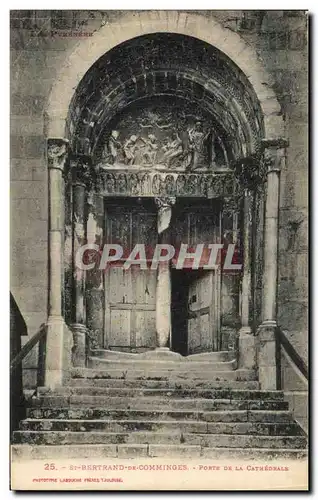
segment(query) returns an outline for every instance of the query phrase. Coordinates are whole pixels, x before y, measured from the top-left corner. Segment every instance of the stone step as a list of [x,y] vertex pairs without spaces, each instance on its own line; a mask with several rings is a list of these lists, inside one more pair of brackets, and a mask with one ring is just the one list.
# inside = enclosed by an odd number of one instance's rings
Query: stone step
[[236,354],[232,351],[225,351],[207,352],[183,356],[171,352],[167,353],[163,352],[149,351],[139,354],[115,351],[104,349],[92,349],[90,352],[91,357],[123,362],[128,361],[140,361],[149,359],[151,362],[164,361],[170,358],[172,360],[175,356],[175,360],[179,359],[182,362],[215,362],[230,361],[235,358]]
[[214,447],[206,448],[196,445],[131,445],[127,444],[117,445],[70,445],[66,446],[62,445],[40,445],[36,446],[23,444],[16,444],[11,446],[11,456],[13,460],[34,460],[61,459],[76,458],[80,459],[93,458],[139,458],[148,457],[183,458],[196,459],[200,458],[221,459],[263,459],[267,461],[273,459],[288,459],[297,460],[306,459],[308,454],[307,450],[297,449],[273,449],[254,447],[256,448],[218,448]]
[[137,388],[135,387],[155,389],[157,388],[176,389],[195,389],[195,388],[208,390],[217,389],[222,389],[259,390],[259,382],[255,381],[214,381],[201,379],[193,380],[184,380],[180,381],[172,379],[168,380],[142,380],[108,379],[94,379],[90,378],[86,379],[80,378],[74,378],[70,380],[69,385],[75,387],[100,388],[108,387],[123,388]]
[[241,369],[226,371],[212,371],[205,369],[201,371],[190,371],[176,372],[173,370],[161,370],[154,368],[147,370],[138,370],[133,368],[128,370],[120,368],[115,369],[99,370],[88,368],[73,368],[72,372],[72,377],[76,378],[93,379],[111,379],[134,380],[150,380],[169,381],[172,379],[176,381],[190,380],[192,381],[206,379],[212,381],[257,381],[257,376],[254,370]]
[[228,399],[213,399],[195,398],[195,399],[164,397],[125,397],[78,395],[72,395],[70,396],[46,396],[36,397],[28,401],[29,406],[35,406],[40,407],[45,406],[53,408],[56,407],[60,408],[72,406],[82,408],[86,406],[90,408],[101,408],[105,406],[109,409],[121,409],[150,410],[154,411],[162,409],[180,409],[191,410],[195,409],[200,410],[216,410],[227,409],[228,411],[235,410],[261,409],[262,410],[288,410],[288,402],[277,400],[262,400],[258,399],[252,400]]
[[200,372],[227,371],[236,370],[237,366],[237,360],[215,362],[207,361],[206,362],[200,361],[191,361],[193,362],[185,361],[181,362],[177,361],[155,360],[142,360],[138,359],[134,360],[128,360],[124,359],[120,360],[111,360],[90,356],[88,359],[88,367],[94,369],[100,369],[108,371],[120,369],[123,372],[137,371],[141,370],[146,372],[151,371],[155,368],[156,371],[167,371],[171,373],[193,372],[200,371]]
[[274,436],[234,434],[207,434],[172,432],[125,432],[101,432],[94,431],[90,432],[52,431],[14,431],[13,436],[13,442],[17,444],[30,444],[39,445],[43,444],[52,445],[62,444],[66,445],[71,444],[172,444],[176,445],[181,444],[198,445],[204,447],[225,447],[229,448],[244,447],[255,448],[253,447],[276,449],[288,448],[299,449],[306,448],[307,444],[307,439],[303,436]]
[[212,422],[189,420],[184,421],[132,420],[78,420],[44,419],[24,419],[20,424],[20,430],[27,431],[55,431],[90,432],[99,431],[115,433],[147,431],[156,432],[187,433],[228,434],[240,434],[278,436],[289,436],[304,435],[304,433],[299,425],[293,422],[287,423],[269,423],[235,422]]
[[278,400],[282,401],[284,397],[283,391],[246,390],[216,389],[185,389],[147,388],[119,388],[115,387],[111,388],[101,387],[72,387],[67,386],[58,388],[53,391],[46,387],[38,387],[37,392],[38,396],[61,396],[81,395],[113,397],[114,396],[126,398],[138,397],[169,397],[169,399],[178,398],[225,399],[264,400]]
[[129,420],[150,421],[173,421],[198,420],[208,422],[258,422],[281,423],[291,423],[293,420],[292,413],[288,411],[283,411],[241,410],[228,412],[224,410],[218,411],[204,411],[166,410],[156,411],[150,410],[146,411],[136,410],[111,410],[104,408],[97,409],[69,408],[45,408],[27,408],[26,412],[29,419],[56,419],[61,420],[65,419],[92,420]]

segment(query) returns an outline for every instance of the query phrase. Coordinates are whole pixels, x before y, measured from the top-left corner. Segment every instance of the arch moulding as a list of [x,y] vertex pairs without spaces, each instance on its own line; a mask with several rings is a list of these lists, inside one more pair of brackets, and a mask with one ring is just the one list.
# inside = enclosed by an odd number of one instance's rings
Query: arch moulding
[[251,82],[263,112],[265,132],[265,139],[275,139],[284,135],[284,124],[281,114],[281,109],[274,92],[271,87],[271,80],[252,46],[243,40],[239,34],[225,28],[212,17],[206,18],[203,14],[172,11],[131,11],[125,13],[114,22],[109,22],[90,37],[79,41],[78,45],[72,51],[67,54],[64,64],[60,70],[50,94],[45,116],[45,137],[67,138],[66,121],[70,103],[77,86],[85,74],[96,61],[104,54],[118,45],[130,39],[143,35],[159,32],[175,33],[194,37],[215,47],[228,56],[241,70]]

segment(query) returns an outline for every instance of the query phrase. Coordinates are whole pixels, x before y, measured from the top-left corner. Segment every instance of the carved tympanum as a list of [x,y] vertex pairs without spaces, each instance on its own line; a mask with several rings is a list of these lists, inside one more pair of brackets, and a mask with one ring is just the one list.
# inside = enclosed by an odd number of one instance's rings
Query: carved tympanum
[[224,139],[218,132],[209,115],[190,104],[186,104],[184,103],[173,106],[173,110],[165,102],[157,106],[150,104],[142,109],[138,108],[125,112],[110,131],[106,132],[101,149],[101,162],[105,168],[119,168],[130,167],[181,170],[185,171],[206,170],[217,170],[230,167]]

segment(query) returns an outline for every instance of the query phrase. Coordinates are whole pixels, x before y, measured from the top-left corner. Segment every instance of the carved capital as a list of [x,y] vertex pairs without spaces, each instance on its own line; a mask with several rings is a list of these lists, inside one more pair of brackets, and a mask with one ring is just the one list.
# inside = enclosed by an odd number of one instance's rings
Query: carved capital
[[172,211],[172,207],[176,202],[176,197],[162,197],[158,198],[155,198],[155,202],[158,208],[158,215],[157,226],[158,234],[164,233],[163,231],[167,230],[170,224],[171,220]]
[[73,157],[71,161],[72,180],[73,184],[79,184],[84,185],[89,189],[91,189],[95,183],[95,172],[91,164],[90,159],[84,156],[79,156],[77,157]]
[[159,210],[161,209],[170,208],[176,203],[176,197],[156,197],[155,200],[155,202]]
[[247,189],[254,189],[263,181],[262,177],[262,173],[261,162],[260,158],[254,155],[248,156],[250,157],[241,158],[237,160],[234,166],[234,173],[239,185],[238,187],[240,191]]
[[282,168],[284,157],[285,159],[285,149],[281,148],[277,149],[276,147],[269,147],[264,150],[263,154],[262,165],[263,175],[265,176],[269,173],[274,171],[276,172],[280,172]]
[[47,150],[48,168],[58,169],[62,171],[64,170],[64,166],[68,151],[68,140],[66,139],[49,138],[47,141]]
[[276,139],[264,139],[262,142],[263,153],[262,166],[263,175],[265,176],[269,173],[274,171],[279,172],[281,171],[283,163],[286,153],[286,149],[289,144],[288,140],[284,138],[278,138]]

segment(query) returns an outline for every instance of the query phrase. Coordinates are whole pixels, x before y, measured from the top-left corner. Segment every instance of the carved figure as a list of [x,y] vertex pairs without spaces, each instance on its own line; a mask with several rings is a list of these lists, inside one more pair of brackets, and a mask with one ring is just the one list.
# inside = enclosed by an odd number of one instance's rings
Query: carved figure
[[168,195],[174,195],[175,193],[175,183],[174,178],[171,174],[167,175],[164,182],[165,188],[165,193]]
[[108,143],[104,150],[102,154],[103,159],[105,159],[112,164],[114,164],[117,160],[118,162],[118,155],[121,150],[122,150],[122,146],[119,140],[118,141],[119,133],[117,130],[113,130],[111,133]]
[[188,193],[194,195],[195,195],[197,191],[198,179],[196,175],[190,175],[188,179],[187,190]]
[[188,165],[187,164],[187,169],[196,169],[200,164],[204,155],[204,148],[205,142],[210,133],[210,132],[206,133],[204,132],[202,122],[197,121],[193,127],[188,130],[189,141],[190,161]]
[[152,180],[152,188],[153,194],[160,194],[161,191],[162,193],[162,180],[160,176],[161,175],[155,174]]
[[154,134],[149,134],[147,139],[143,138],[141,138],[145,145],[143,149],[142,156],[142,160],[144,160],[146,164],[151,164],[152,166],[155,162],[158,148],[157,140]]
[[112,174],[108,174],[106,175],[105,184],[105,188],[106,192],[111,193],[113,193],[115,190],[115,183],[114,178]]
[[145,174],[142,179],[141,182],[141,194],[146,195],[152,194],[151,193],[151,185],[150,178],[148,174]]
[[168,141],[162,148],[164,152],[163,156],[163,160],[167,161],[169,168],[173,162],[174,159],[179,157],[184,154],[183,153],[183,144],[181,139],[178,134],[179,133],[176,133],[176,137],[173,141]]
[[212,128],[210,133],[209,140],[210,165],[214,168],[219,168],[224,169],[224,167],[228,167],[229,163],[226,149],[222,140],[216,133]]
[[207,194],[207,189],[208,185],[207,181],[207,177],[205,175],[201,177],[200,184],[200,189],[199,189],[201,197],[202,196],[206,196]]
[[117,179],[117,191],[122,194],[122,193],[126,193],[127,189],[127,183],[125,174],[119,174],[118,178]]
[[141,181],[140,176],[139,176],[136,174],[131,174],[130,177],[130,190],[132,195],[139,195],[141,191],[140,183]]
[[[156,127],[159,129],[166,129],[171,127],[172,125],[172,121],[168,121],[167,123],[159,123],[160,121],[160,116],[156,113],[150,110],[148,110],[145,117],[140,120],[139,123],[142,128],[151,128]],[[169,113],[168,113],[166,117],[166,119],[171,120],[173,114]]]
[[185,175],[180,175],[177,177],[176,186],[177,194],[181,195],[186,194],[186,179]]
[[131,137],[125,142],[124,147],[123,146],[126,162],[129,166],[130,165],[134,164],[135,156],[135,152],[137,144],[136,145],[138,138],[136,135],[131,135]]

